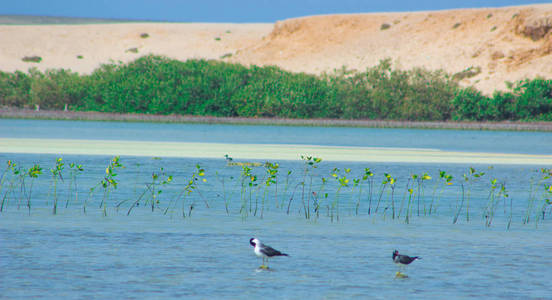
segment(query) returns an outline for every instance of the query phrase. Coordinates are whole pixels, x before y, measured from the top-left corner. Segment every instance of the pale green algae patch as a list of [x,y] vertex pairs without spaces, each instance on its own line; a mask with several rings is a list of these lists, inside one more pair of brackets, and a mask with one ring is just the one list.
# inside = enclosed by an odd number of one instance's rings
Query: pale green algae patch
[[552,155],[509,154],[493,153],[444,151],[433,149],[391,148],[354,147],[332,146],[296,145],[270,144],[239,144],[215,143],[160,142],[95,140],[54,139],[0,138],[0,153],[21,153],[67,155],[113,155],[173,157],[202,158],[223,158],[226,154],[236,159],[269,160],[299,160],[301,155],[310,155],[323,158],[328,161],[390,162],[415,163],[466,163],[499,164],[552,165]]

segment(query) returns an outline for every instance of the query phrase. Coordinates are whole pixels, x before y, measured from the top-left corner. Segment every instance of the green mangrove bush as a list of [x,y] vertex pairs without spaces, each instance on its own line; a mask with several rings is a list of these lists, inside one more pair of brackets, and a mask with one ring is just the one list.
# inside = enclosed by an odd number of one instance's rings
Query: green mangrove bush
[[512,120],[531,120],[552,121],[552,81],[539,78],[513,83],[509,92],[496,92],[490,97],[472,88],[461,88],[456,79],[442,71],[430,71],[420,68],[401,70],[393,67],[390,59],[383,60],[377,65],[362,71],[340,69],[328,74],[316,75],[288,72],[274,66],[248,66],[212,60],[193,60],[180,61],[160,56],[148,55],[127,63],[112,63],[103,65],[90,74],[82,75],[65,69],[40,71],[33,67],[27,72],[0,72],[0,106],[57,110],[90,111],[119,113],[166,114],[235,117],[325,118],[428,121],[465,120],[489,121]]

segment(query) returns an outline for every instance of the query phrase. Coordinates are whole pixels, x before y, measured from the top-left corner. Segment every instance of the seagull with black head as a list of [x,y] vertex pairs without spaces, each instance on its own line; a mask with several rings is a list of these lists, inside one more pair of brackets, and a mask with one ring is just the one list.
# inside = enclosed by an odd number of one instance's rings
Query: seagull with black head
[[[258,256],[262,258],[262,262],[263,264],[259,267],[262,269],[268,269],[268,259],[273,257],[280,256],[290,256],[288,255],[289,254],[283,253],[269,246],[262,243],[256,238],[252,238],[250,239],[250,243],[254,248],[254,253]],[[266,264],[265,266],[265,262],[266,260]]]
[[416,260],[421,258],[417,256],[413,256],[413,257],[407,255],[399,254],[399,250],[394,250],[392,258],[393,258],[393,262],[398,265],[399,265],[399,270],[396,274],[397,277],[405,277],[407,276],[402,273],[401,272],[401,268],[404,268],[411,263]]

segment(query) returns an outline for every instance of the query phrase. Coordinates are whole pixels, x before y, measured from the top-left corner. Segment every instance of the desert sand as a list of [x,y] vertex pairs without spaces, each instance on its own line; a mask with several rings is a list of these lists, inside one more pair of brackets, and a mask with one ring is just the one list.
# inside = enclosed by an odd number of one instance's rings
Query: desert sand
[[[161,55],[180,60],[196,58],[213,59],[252,65],[276,65],[288,71],[318,74],[344,68],[362,71],[377,64],[382,59],[391,58],[395,67],[403,69],[422,67],[432,70],[442,69],[452,74],[467,70],[478,71],[459,82],[464,86],[473,86],[488,94],[496,90],[507,90],[506,82],[538,77],[552,78],[552,4],[509,7],[401,13],[381,13],[311,16],[280,21],[273,24],[175,23],[133,23],[77,25],[0,25],[0,70],[10,72],[17,70],[26,71],[33,66],[40,70],[64,68],[83,74],[89,73],[104,63],[130,61],[147,54]],[[23,56],[36,56],[43,58],[40,63],[22,62]],[[147,33],[150,37],[142,38],[142,33]],[[136,47],[137,53],[128,50]]]

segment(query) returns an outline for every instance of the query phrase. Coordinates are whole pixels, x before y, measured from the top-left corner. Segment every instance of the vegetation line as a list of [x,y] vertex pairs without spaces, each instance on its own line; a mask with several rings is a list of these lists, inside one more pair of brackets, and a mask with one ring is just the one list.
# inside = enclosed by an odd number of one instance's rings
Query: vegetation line
[[[0,207],[0,216],[9,210],[27,210],[30,216],[32,209],[48,207],[52,202],[52,215],[62,214],[69,208],[69,204],[57,206],[62,194],[74,198],[73,205],[80,205],[83,213],[99,213],[104,216],[116,214],[122,209],[129,215],[135,211],[140,214],[150,212],[158,215],[181,216],[189,219],[195,209],[223,209],[227,216],[238,216],[245,220],[251,217],[264,218],[270,211],[288,215],[296,213],[303,218],[314,221],[324,217],[333,222],[340,222],[344,216],[389,218],[409,224],[418,219],[433,216],[452,217],[452,223],[469,223],[479,219],[485,221],[485,226],[490,227],[498,221],[509,229],[514,217],[523,224],[533,223],[536,227],[545,221],[549,222],[552,211],[552,169],[542,168],[531,171],[530,187],[518,186],[517,190],[526,196],[516,196],[515,216],[512,201],[506,188],[506,179],[500,179],[470,167],[466,173],[456,178],[439,169],[439,179],[433,177],[427,172],[410,174],[404,173],[396,177],[384,171],[375,174],[368,167],[360,172],[347,168],[320,168],[323,158],[301,155],[303,166],[296,165],[283,174],[280,163],[268,161],[254,165],[242,164],[239,169],[226,154],[226,164],[209,171],[201,165],[171,168],[169,164],[159,158],[154,165],[141,163],[128,165],[118,155],[110,159],[106,168],[85,167],[77,163],[66,163],[61,156],[51,162],[52,168],[44,168],[35,163],[26,167],[11,160],[7,161],[4,168],[0,170],[0,193],[2,200]],[[432,181],[442,187],[438,193],[447,192],[442,206],[431,206],[426,210],[426,200],[424,196],[424,186],[430,186]],[[133,184],[128,181],[142,181],[144,191],[140,194],[129,192]],[[286,185],[295,187],[278,192],[278,183],[282,175],[286,177]],[[372,190],[380,191],[374,211],[371,202]],[[79,188],[81,192],[88,191],[88,199],[79,203],[77,199]],[[210,183],[214,175],[223,185]],[[362,192],[363,186],[369,190],[369,196]],[[42,173],[42,169],[49,169],[50,176]],[[99,208],[95,210],[87,210],[87,205]],[[399,205],[397,195],[403,195]],[[138,173],[147,174],[136,179]],[[505,178],[511,178],[509,174],[502,173]],[[34,186],[34,190],[32,202],[30,197]],[[459,217],[465,212],[466,219]],[[201,200],[206,205],[197,205]],[[27,208],[22,207],[26,199]],[[490,165],[488,173],[494,169]],[[85,174],[77,177],[77,172]],[[139,170],[145,166],[144,173]],[[176,171],[175,176],[169,174]]]
[[[430,71],[423,69],[402,70],[393,68],[389,58],[362,72],[340,69],[331,74],[315,75],[288,72],[274,66],[246,66],[217,61],[201,60],[180,61],[158,56],[148,55],[126,64],[116,63],[103,65],[88,75],[80,75],[69,70],[49,70],[42,72],[32,67],[27,73],[18,71],[12,73],[0,72],[0,107],[4,108],[3,117],[17,117],[13,109],[111,113],[110,118],[124,118],[128,120],[195,121],[251,122],[250,118],[259,119],[270,124],[277,122],[305,125],[311,122],[341,126],[407,127],[410,122],[422,122],[416,125],[424,128],[445,127],[451,122],[461,121],[461,128],[482,129],[478,122],[514,122],[524,130],[535,130],[533,124],[527,129],[517,122],[552,122],[552,81],[540,78],[528,79],[511,84],[508,92],[496,92],[489,97],[471,87],[464,88],[459,85],[457,78],[442,71]],[[52,113],[49,117],[56,118],[65,115]],[[27,113],[23,116],[43,116]],[[511,123],[505,126],[511,128]]]

